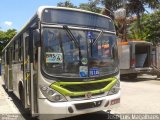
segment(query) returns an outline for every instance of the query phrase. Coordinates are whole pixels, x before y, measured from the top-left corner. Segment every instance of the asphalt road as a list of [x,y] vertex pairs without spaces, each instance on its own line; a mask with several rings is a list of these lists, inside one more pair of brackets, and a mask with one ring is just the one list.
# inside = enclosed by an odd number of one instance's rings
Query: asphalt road
[[[155,115],[151,117],[156,119],[156,120],[160,119],[160,85],[160,79],[156,79],[156,77],[154,76],[146,75],[142,75],[144,76],[140,76],[136,79],[130,80],[126,78],[121,78],[121,89],[122,93],[121,98],[121,104],[119,108],[112,109],[110,113],[105,112],[103,111],[95,113],[77,116],[75,117],[64,119],[61,120],[119,120],[120,118],[123,119],[127,120],[131,119],[136,116],[132,116],[132,115],[137,114],[153,114]],[[30,117],[29,114],[25,114],[24,110],[20,103],[20,101],[11,93],[6,92],[8,91],[3,91],[4,90],[4,86],[0,86],[1,88],[0,90],[2,90],[1,94],[4,94],[5,98],[3,98],[4,100],[9,99],[8,102],[5,103],[8,107],[9,110],[5,112],[2,113],[1,109],[3,109],[1,105],[0,108],[0,114],[3,114],[3,115],[11,113],[19,113],[23,116],[18,120],[37,120]],[[2,96],[1,99],[0,104],[2,104]],[[137,120],[139,119],[137,116]],[[157,115],[155,114],[159,114],[159,115]],[[2,115],[0,115],[1,118]]]
[[144,76],[140,76],[136,79],[132,80],[126,79],[122,79],[121,82],[121,88],[122,92],[121,97],[121,105],[120,107],[116,109],[112,109],[113,112],[116,113],[125,114],[123,113],[138,114],[160,114],[160,79],[156,79],[156,77],[155,76],[147,75],[142,75]]

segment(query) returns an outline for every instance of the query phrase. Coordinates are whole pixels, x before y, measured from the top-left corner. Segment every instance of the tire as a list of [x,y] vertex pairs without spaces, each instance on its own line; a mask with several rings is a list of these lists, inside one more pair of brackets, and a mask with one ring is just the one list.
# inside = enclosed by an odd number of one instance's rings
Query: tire
[[20,103],[21,103],[23,108],[25,108],[25,95],[23,86],[22,82],[19,82],[19,91]]
[[122,79],[127,77],[127,75],[126,74],[122,74],[121,76],[120,74],[120,80],[122,77]]
[[19,90],[20,96],[20,98],[21,106],[24,112],[23,114],[27,116],[31,116],[30,111],[29,109],[25,108],[25,99],[24,90],[22,86],[22,84],[19,89],[20,91]]
[[24,108],[25,108],[25,101],[24,90],[21,84],[19,91],[20,93],[20,100]]
[[135,73],[133,74],[129,74],[128,77],[130,79],[136,79],[137,78],[137,74]]

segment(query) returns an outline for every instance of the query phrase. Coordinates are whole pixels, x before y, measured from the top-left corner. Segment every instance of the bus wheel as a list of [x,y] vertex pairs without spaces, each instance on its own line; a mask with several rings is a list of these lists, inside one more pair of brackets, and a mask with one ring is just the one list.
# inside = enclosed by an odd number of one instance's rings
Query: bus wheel
[[136,73],[134,74],[129,74],[128,77],[130,79],[136,79],[137,78],[137,74]]
[[121,76],[120,74],[120,79],[123,79],[127,77],[127,75],[126,74],[122,74]]
[[22,84],[20,84],[19,89],[20,99],[23,106],[25,109],[25,101],[24,90],[22,86]]
[[160,78],[160,74],[157,74],[157,79]]

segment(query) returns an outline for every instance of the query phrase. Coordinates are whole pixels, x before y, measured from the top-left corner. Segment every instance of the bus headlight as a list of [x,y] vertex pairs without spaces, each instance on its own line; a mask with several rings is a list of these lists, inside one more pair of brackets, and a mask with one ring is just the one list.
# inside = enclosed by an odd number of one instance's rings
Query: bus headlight
[[42,93],[46,98],[52,102],[63,102],[67,101],[65,97],[56,91],[49,87],[43,86],[41,87],[40,88]]
[[119,92],[120,88],[120,83],[119,79],[116,83],[111,89],[108,93],[108,96],[111,95],[117,94]]

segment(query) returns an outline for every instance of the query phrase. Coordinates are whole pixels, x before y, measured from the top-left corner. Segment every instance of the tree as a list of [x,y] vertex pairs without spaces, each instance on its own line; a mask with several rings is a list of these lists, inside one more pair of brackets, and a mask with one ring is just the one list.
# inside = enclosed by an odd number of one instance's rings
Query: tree
[[[122,7],[126,8],[127,16],[130,17],[135,16],[136,14],[137,19],[137,23],[136,25],[138,26],[136,26],[139,30],[140,35],[141,33],[141,29],[142,29],[140,21],[142,19],[140,19],[142,15],[143,15],[146,10],[147,12],[146,7],[152,9],[157,9],[159,7],[160,1],[160,0],[111,0],[113,1],[109,0],[103,0],[101,1],[103,5],[104,5],[106,9],[112,12],[113,12],[117,9]],[[120,26],[120,28],[126,29],[126,25],[119,25],[119,24],[118,22],[118,26]],[[117,28],[120,32],[119,27],[117,27]],[[124,35],[127,33],[121,33]],[[124,31],[126,30],[122,30],[120,31]]]
[[62,7],[77,8],[77,6],[75,6],[69,1],[71,0],[65,0],[65,2],[61,2],[57,3],[57,6]]
[[100,2],[100,0],[89,0],[89,2],[87,3],[83,3],[79,5],[79,8],[85,10],[92,11],[93,12],[100,13],[102,9],[99,7],[98,6]]
[[144,28],[146,28],[144,32],[146,32],[147,35],[146,40],[148,41],[152,41],[154,43],[160,43],[160,21],[159,23],[160,19],[160,11],[158,11],[152,14],[151,15],[149,19],[148,18],[145,24],[145,21],[142,25],[146,27]]
[[[147,35],[146,34],[146,33],[142,31],[142,33],[140,30],[137,26],[137,21],[133,21],[135,22],[131,23],[128,29],[129,33],[128,35],[128,39],[141,40],[145,40]],[[150,16],[148,14],[144,14],[141,18],[141,24]],[[144,28],[143,26],[142,28]]]
[[155,12],[151,14],[146,14],[141,17],[141,26],[143,30],[140,35],[139,32],[134,25],[135,24],[137,23],[133,23],[132,25],[130,37],[135,38],[133,37],[137,37],[143,39],[147,41],[153,42],[154,44],[159,43],[160,43],[160,21],[159,23],[160,19],[160,11],[156,11],[158,12]]
[[73,4],[68,0],[64,1],[66,2],[59,2],[57,5],[57,6],[62,7],[77,8],[90,11],[94,12],[99,13],[101,12],[101,8],[96,6],[100,3],[100,0],[89,0],[89,2],[87,3],[81,3],[78,7]]
[[16,29],[9,29],[5,32],[6,38],[6,40],[10,40],[9,41],[14,37],[17,32],[16,33]]
[[106,9],[112,12],[117,10],[118,8],[125,7],[127,10],[127,14],[130,15],[135,15],[139,18],[146,10],[147,12],[147,8],[154,9],[155,9],[159,8],[160,2],[160,0],[101,0],[102,5],[104,5]]
[[159,7],[160,1],[160,0],[128,0],[127,6],[126,10],[127,8],[128,13],[130,13],[132,15],[136,15],[137,17],[137,24],[141,31],[140,22],[140,18],[144,13],[144,12],[148,10],[145,8],[156,9]]
[[17,33],[15,29],[9,29],[5,32],[6,31],[0,31],[0,53],[4,47],[15,35]]
[[4,31],[0,31],[0,41],[3,41],[5,38],[5,32]]
[[115,17],[113,15],[113,12],[122,7],[122,1],[124,0],[101,0],[102,5],[104,5],[105,9],[101,12],[104,14],[111,17],[111,18]]

